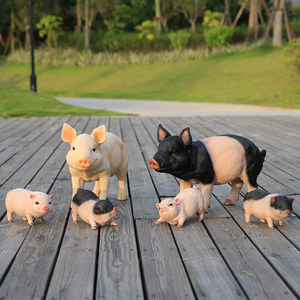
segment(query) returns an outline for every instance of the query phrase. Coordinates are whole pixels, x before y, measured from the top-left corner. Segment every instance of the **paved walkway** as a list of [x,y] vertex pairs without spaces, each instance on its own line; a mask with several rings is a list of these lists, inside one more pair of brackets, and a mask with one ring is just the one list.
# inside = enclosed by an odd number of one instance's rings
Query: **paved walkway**
[[246,116],[249,115],[258,115],[262,116],[267,115],[300,115],[300,110],[287,110],[278,108],[274,108],[250,105],[218,104],[220,103],[202,103],[169,101],[153,100],[110,99],[104,98],[99,99],[97,98],[62,98],[60,97],[56,99],[66,104],[93,109],[103,109],[115,112],[137,114],[141,116],[189,116],[232,115]]

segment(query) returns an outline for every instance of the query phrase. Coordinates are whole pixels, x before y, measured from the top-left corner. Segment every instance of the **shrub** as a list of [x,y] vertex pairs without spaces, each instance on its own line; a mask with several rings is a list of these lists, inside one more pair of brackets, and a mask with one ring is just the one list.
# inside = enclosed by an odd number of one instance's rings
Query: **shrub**
[[228,26],[224,26],[220,27],[210,28],[206,30],[204,30],[204,34],[205,40],[208,46],[213,47],[218,47],[227,45],[231,43],[233,34],[233,28]]
[[203,22],[202,24],[209,27],[209,28],[218,27],[220,26],[220,23],[223,17],[223,13],[217,12],[211,12],[210,10],[206,10],[203,18]]
[[150,20],[143,21],[141,25],[137,25],[135,28],[140,31],[139,38],[143,38],[145,35],[148,40],[153,40],[154,38],[154,33],[156,29],[156,23]]
[[181,49],[185,48],[191,35],[191,33],[185,30],[177,30],[179,31],[169,33],[168,36],[170,40],[170,49],[177,49],[181,50]]
[[293,54],[292,55],[293,59],[292,57],[293,65],[295,65],[300,71],[300,38],[296,39],[294,39],[290,42],[288,44],[285,48],[285,52],[289,55]]

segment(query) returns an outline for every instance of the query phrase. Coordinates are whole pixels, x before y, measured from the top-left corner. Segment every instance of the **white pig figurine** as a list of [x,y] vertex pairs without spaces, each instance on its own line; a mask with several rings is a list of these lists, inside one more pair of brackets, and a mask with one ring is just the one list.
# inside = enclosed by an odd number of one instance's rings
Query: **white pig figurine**
[[25,189],[20,188],[12,190],[8,193],[5,200],[7,212],[7,217],[9,222],[14,222],[12,217],[14,213],[18,215],[24,219],[22,220],[28,220],[28,223],[31,227],[33,224],[33,218],[39,218],[39,222],[44,222],[44,216],[50,212],[52,208],[52,201],[54,197],[53,195],[48,195],[42,192],[30,191]]
[[279,225],[284,225],[282,220],[291,215],[293,211],[292,208],[292,203],[294,202],[294,198],[290,198],[279,194],[273,194],[260,190],[254,190],[246,194],[244,198],[243,207],[245,211],[245,219],[248,224],[252,224],[251,221],[251,216],[253,215],[260,219],[261,222],[267,222],[268,226],[272,229],[274,228],[273,221],[278,221]]
[[193,188],[187,188],[182,191],[174,198],[167,198],[156,204],[157,208],[159,209],[159,213],[160,217],[155,223],[160,224],[165,221],[172,225],[177,225],[177,227],[182,227],[185,221],[191,219],[197,212],[199,216],[199,221],[203,221],[204,209],[204,202],[202,194],[199,187],[195,187]]
[[69,143],[71,147],[69,152],[67,153],[66,160],[68,164],[72,178],[72,188],[73,190],[72,199],[79,188],[83,188],[85,181],[95,181],[93,192],[102,200],[107,199],[110,181],[110,177],[116,175],[119,185],[118,200],[127,200],[126,187],[126,174],[129,160],[126,146],[117,136],[106,131],[106,127],[102,125],[93,130],[92,135],[84,134],[77,135],[76,130],[67,124],[65,123],[62,130],[61,137],[63,141]]

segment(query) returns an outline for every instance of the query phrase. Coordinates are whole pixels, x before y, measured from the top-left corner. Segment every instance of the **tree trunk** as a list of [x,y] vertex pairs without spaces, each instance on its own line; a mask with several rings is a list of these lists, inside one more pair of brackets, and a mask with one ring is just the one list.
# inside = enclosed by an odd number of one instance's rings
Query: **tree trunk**
[[255,23],[256,25],[258,21],[257,8],[257,0],[251,0],[250,3],[249,19],[248,22],[248,29],[249,31],[254,30],[255,26]]
[[85,0],[85,47],[86,49],[90,49],[90,38],[89,33],[90,35],[89,30],[89,4],[88,0]]
[[159,36],[161,33],[161,20],[160,22],[161,15],[160,4],[160,0],[155,0],[155,9],[156,25],[156,32]]
[[[273,31],[273,46],[276,46],[281,47],[282,45],[282,22],[283,10],[277,10],[275,13]],[[284,8],[285,2],[285,0],[274,0],[274,7]]]
[[196,21],[195,21],[191,18],[190,17],[191,31],[193,33],[197,32],[196,31]]
[[77,24],[75,28],[75,31],[79,33],[81,33],[82,27],[82,20],[81,15],[80,4],[80,0],[76,0],[76,8],[77,20]]
[[11,33],[10,31],[11,36],[10,45],[11,53],[14,53],[15,51],[15,16],[13,8],[13,6],[10,7],[12,7],[11,14]]

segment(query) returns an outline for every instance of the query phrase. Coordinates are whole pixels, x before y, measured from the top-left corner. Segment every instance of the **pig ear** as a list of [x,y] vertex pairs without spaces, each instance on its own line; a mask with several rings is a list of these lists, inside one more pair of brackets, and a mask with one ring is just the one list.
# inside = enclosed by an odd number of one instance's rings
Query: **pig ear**
[[30,198],[33,199],[37,196],[33,194],[30,194]]
[[294,202],[295,198],[291,198],[292,204]]
[[92,133],[92,137],[93,137],[97,144],[101,144],[105,142],[107,136],[106,132],[106,128],[105,125],[102,125],[94,129]]
[[272,197],[271,198],[271,202],[274,202],[272,203],[276,202],[276,198]]
[[186,147],[192,144],[192,138],[190,132],[190,128],[188,127],[184,129],[183,129],[181,133],[180,134],[179,139],[181,144],[185,147]]
[[63,128],[61,133],[61,137],[63,141],[68,143],[71,144],[77,135],[76,130],[66,123],[64,123]]
[[179,204],[180,200],[179,198],[176,198],[175,201],[176,204]]
[[159,210],[160,207],[159,206],[159,203],[157,203],[156,206]]
[[55,195],[50,195],[50,199],[53,200],[54,196]]
[[171,134],[160,124],[159,124],[157,132],[157,138],[159,143],[167,137],[171,136]]

